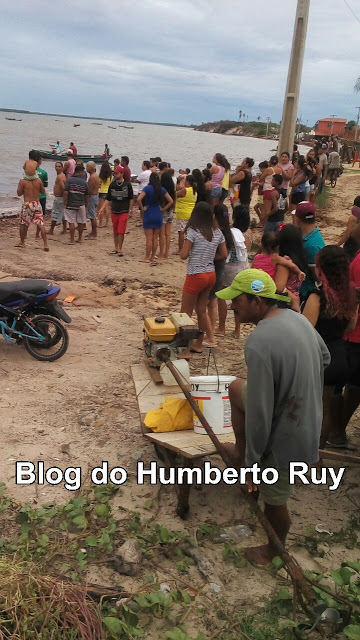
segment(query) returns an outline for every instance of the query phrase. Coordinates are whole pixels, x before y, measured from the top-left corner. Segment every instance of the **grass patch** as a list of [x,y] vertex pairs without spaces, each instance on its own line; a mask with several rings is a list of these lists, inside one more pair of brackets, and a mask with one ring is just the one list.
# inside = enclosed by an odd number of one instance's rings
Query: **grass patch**
[[[211,544],[211,555],[222,562],[224,577],[230,571],[237,571],[241,582],[241,573],[247,566],[239,549],[232,543],[214,545],[213,539],[218,534],[219,524],[202,524],[192,537],[181,531],[168,529],[156,522],[155,514],[142,521],[138,513],[129,511],[118,523],[112,513],[111,499],[119,489],[111,485],[89,489],[62,505],[49,505],[38,508],[18,505],[5,495],[5,485],[0,484],[0,512],[2,516],[2,536],[0,543],[0,640],[132,640],[136,638],[150,638],[158,640],[239,640],[266,640],[304,638],[312,623],[294,604],[291,585],[282,580],[274,587],[275,592],[265,607],[253,607],[250,613],[241,606],[229,607],[226,586],[218,595],[209,588],[210,579],[204,577],[193,558],[193,547],[197,546],[197,554],[205,560]],[[350,616],[348,608],[322,590],[324,575],[310,574],[317,600],[340,610],[342,618],[339,626],[333,630],[331,638],[344,638],[340,631],[350,638],[360,639],[360,563],[344,561],[340,569],[329,572],[335,591],[354,607]],[[101,564],[113,568],[113,551],[129,537],[138,539],[143,555],[142,572],[134,583],[139,586],[129,593],[119,586],[99,594],[85,579],[89,567]],[[351,518],[348,523],[327,542],[341,543],[350,548],[357,547],[360,525],[357,519]],[[309,531],[303,542],[312,553],[317,553],[318,534]],[[274,577],[282,564],[277,557],[270,572]],[[160,585],[160,579],[170,584]]]

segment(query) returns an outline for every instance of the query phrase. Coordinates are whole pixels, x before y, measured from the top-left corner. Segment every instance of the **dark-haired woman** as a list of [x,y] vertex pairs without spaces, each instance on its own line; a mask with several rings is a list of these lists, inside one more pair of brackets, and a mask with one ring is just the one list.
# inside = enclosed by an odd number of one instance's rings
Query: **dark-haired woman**
[[348,379],[348,364],[346,354],[346,347],[343,338],[345,331],[351,331],[356,325],[358,309],[355,290],[350,281],[349,262],[344,250],[332,244],[323,248],[317,253],[315,271],[317,279],[322,284],[316,292],[310,294],[306,302],[303,313],[322,337],[331,355],[331,362],[325,371],[323,403],[324,407],[323,423],[320,444],[320,449],[325,446],[329,433],[334,429],[333,425],[336,403],[334,393],[336,387],[343,389]]
[[178,183],[176,189],[176,213],[178,236],[179,249],[173,255],[179,255],[182,249],[184,241],[184,234],[186,226],[190,218],[196,202],[197,192],[195,178],[191,174],[186,176],[184,181],[178,179]]
[[348,241],[354,228],[360,221],[360,196],[357,196],[354,200],[353,205],[350,216],[349,216],[346,228],[341,235],[337,243],[338,247],[339,246],[345,245]]
[[[196,203],[201,202],[205,202],[209,203],[210,199],[210,193],[209,189],[205,187],[205,183],[203,173],[197,168],[192,171],[192,175],[194,178],[196,184],[197,196]],[[211,183],[211,177],[210,179],[210,185]]]
[[[146,249],[145,258],[142,262],[150,263],[156,259],[156,253],[158,245],[160,232],[163,222],[163,213],[170,209],[173,204],[173,200],[167,192],[165,188],[161,187],[161,183],[158,174],[152,172],[148,184],[139,195],[137,200],[140,210],[143,215],[143,224],[146,240]],[[144,210],[143,200],[145,205]]]
[[214,261],[216,254],[218,259],[226,259],[227,251],[224,236],[217,226],[210,205],[206,203],[197,203],[186,226],[184,244],[180,254],[182,260],[188,259],[186,279],[184,285],[182,297],[181,312],[186,313],[191,317],[194,309],[197,315],[198,325],[204,334],[193,344],[192,350],[201,354],[203,346],[216,346],[213,330],[207,310],[210,293],[216,281]]
[[[300,229],[292,224],[288,224],[283,226],[278,235],[278,240],[279,244],[278,248],[280,256],[293,263],[299,268],[302,273],[306,273],[308,268],[308,263],[306,253],[304,249],[302,235]],[[291,297],[292,301],[291,308],[296,311],[300,311],[300,290],[303,279],[288,266],[285,264],[278,264],[276,268],[276,273],[274,278],[278,291],[282,291],[286,288]]]
[[207,198],[206,202],[210,203],[212,186],[211,185],[211,176],[210,169],[206,168],[202,170],[202,174]]
[[307,197],[307,191],[306,184],[308,180],[312,177],[312,172],[308,168],[304,156],[299,156],[299,158],[294,161],[294,171],[291,181],[290,179],[291,192],[291,196],[290,200],[291,204],[296,205],[303,201],[305,201]]
[[102,223],[105,214],[105,226],[109,225],[110,215],[108,208],[104,205],[106,205],[106,198],[108,193],[109,187],[113,179],[113,173],[110,165],[108,161],[104,161],[101,166],[99,174],[100,183],[99,192],[99,203],[97,209],[97,214],[99,218],[99,227],[104,226]]
[[211,199],[210,204],[214,206],[219,203],[220,198],[222,194],[222,184],[226,171],[230,171],[230,165],[224,155],[219,153],[216,153],[213,158],[213,165],[210,170],[211,178]]
[[[224,234],[228,251],[228,257],[226,261],[223,279],[223,287],[230,286],[236,275],[243,270],[249,268],[248,256],[252,243],[252,234],[249,229],[250,223],[250,216],[248,207],[245,205],[236,205],[233,211],[233,224],[230,230],[231,234],[231,238],[226,234]],[[225,300],[218,299],[218,324],[215,330],[215,335],[220,336],[224,336],[228,308]],[[235,329],[234,334],[236,338],[240,338],[240,324],[238,320],[238,316],[234,314],[235,320]]]
[[[219,300],[216,296],[216,292],[224,288],[224,278],[226,262],[227,258],[217,259],[215,256],[215,268],[216,282],[209,295],[208,312],[213,329],[215,331],[217,316],[217,312],[218,306],[217,301]],[[227,255],[234,246],[233,239],[230,227],[229,214],[226,205],[218,203],[213,210],[215,221],[218,227],[223,234],[225,241],[227,251]]]
[[315,150],[311,149],[307,154],[306,159],[307,166],[311,173],[309,180],[309,185],[310,189],[309,196],[309,201],[314,203],[317,193],[317,189],[320,177],[321,177],[321,171],[320,166],[317,160]]

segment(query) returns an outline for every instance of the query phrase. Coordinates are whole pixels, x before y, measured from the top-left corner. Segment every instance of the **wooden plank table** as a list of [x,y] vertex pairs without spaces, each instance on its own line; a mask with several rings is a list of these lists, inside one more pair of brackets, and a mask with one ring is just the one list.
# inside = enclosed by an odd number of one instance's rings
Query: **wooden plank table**
[[[167,396],[184,399],[184,395],[178,385],[170,386],[155,384],[145,364],[131,366],[131,372],[134,383],[136,396],[138,405],[143,435],[154,444],[157,455],[166,462],[167,467],[175,465],[176,455],[181,457],[180,466],[192,467],[197,459],[210,456],[218,453],[207,434],[198,434],[191,430],[160,433],[156,433],[146,427],[144,423],[146,412],[152,409],[158,409]],[[191,485],[184,484],[179,486],[175,485],[178,497],[177,514],[184,519],[189,510],[189,497]],[[234,432],[217,436],[222,443],[235,443]]]

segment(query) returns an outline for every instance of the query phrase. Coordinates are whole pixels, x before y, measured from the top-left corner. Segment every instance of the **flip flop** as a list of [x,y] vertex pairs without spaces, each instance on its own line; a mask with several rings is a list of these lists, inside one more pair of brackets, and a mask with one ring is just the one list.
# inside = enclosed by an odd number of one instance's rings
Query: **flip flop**
[[118,252],[118,257],[123,257],[124,254],[122,252]]
[[218,346],[217,343],[213,345],[208,344],[206,341],[203,341],[202,343],[204,347],[209,348],[216,348]]
[[350,442],[350,437],[346,435],[345,440],[343,443],[332,443],[329,441],[326,442],[326,446],[329,447],[331,447],[335,449],[347,449]]
[[45,248],[44,249],[45,252],[49,252],[49,248],[47,247]]
[[192,353],[201,354],[203,353],[202,349],[201,351],[198,351],[192,348],[190,348],[190,352]]
[[109,255],[118,255],[118,252],[115,250],[108,252]]
[[17,244],[13,246],[16,248],[18,248],[25,249],[25,245],[24,245]]

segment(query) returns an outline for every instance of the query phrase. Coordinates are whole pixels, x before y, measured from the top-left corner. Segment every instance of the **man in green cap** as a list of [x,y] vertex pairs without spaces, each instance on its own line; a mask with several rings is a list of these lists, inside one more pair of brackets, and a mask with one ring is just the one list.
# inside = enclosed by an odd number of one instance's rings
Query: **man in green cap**
[[[248,269],[238,273],[230,287],[215,293],[221,299],[233,301],[231,307],[241,323],[254,323],[256,327],[245,342],[245,357],[247,368],[247,381],[238,379],[230,385],[229,391],[232,413],[232,422],[236,439],[235,445],[227,445],[228,452],[238,467],[251,467],[257,463],[263,468],[274,467],[280,475],[276,484],[260,484],[260,492],[265,504],[264,513],[284,545],[291,524],[287,504],[292,488],[289,484],[289,462],[304,462],[309,465],[317,462],[323,411],[322,403],[323,377],[324,369],[330,364],[330,355],[323,340],[306,318],[292,310],[278,308],[277,301],[289,301],[288,297],[277,294],[275,284],[271,277],[262,270]],[[269,542],[265,545],[246,549],[245,554],[249,560],[261,565],[267,565],[277,553]],[[248,492],[257,491],[256,486],[248,482]]]

